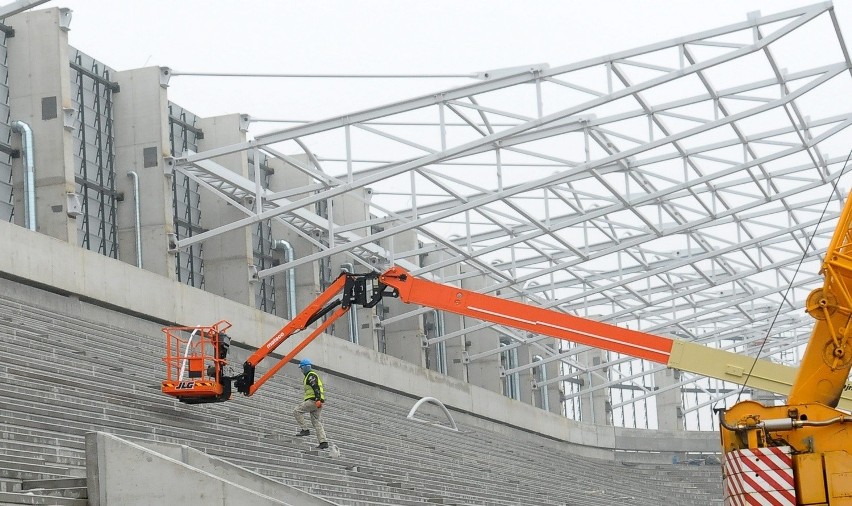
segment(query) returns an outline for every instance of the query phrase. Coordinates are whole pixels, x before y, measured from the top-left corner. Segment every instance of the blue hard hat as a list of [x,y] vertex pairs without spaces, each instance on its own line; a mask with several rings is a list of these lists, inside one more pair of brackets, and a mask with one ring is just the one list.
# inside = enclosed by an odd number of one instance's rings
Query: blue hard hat
[[299,366],[300,368],[305,367],[310,367],[312,366],[312,362],[308,359],[302,359],[299,364]]

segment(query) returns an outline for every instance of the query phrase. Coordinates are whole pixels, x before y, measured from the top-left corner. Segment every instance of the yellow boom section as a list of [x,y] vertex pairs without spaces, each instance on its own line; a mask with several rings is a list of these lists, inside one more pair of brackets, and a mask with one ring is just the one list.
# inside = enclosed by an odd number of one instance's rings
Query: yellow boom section
[[849,340],[852,329],[850,325],[850,312],[852,308],[852,243],[852,199],[848,197],[835,232],[826,254],[821,271],[825,279],[823,287],[812,292],[808,298],[806,311],[817,320],[788,399],[788,404],[819,403],[832,407],[836,407],[843,392],[852,366],[852,351]]

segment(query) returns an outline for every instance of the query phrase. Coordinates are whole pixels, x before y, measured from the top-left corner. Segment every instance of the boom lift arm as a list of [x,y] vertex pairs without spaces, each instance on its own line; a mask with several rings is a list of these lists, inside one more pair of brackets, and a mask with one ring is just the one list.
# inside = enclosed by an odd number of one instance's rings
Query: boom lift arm
[[[282,367],[354,305],[373,308],[384,296],[397,297],[407,303],[418,304],[531,332],[599,347],[660,363],[667,363],[673,344],[671,339],[635,331],[542,308],[478,293],[412,276],[402,268],[394,267],[381,274],[376,273],[360,274],[343,273],[316,299],[251,355],[243,365],[243,372],[233,377],[223,375],[224,357],[217,354],[219,334],[214,327],[205,327],[198,333],[201,340],[195,348],[214,350],[209,356],[195,354],[190,357],[180,355],[184,341],[174,337],[180,331],[188,331],[194,328],[176,327],[165,328],[169,343],[165,360],[168,372],[162,387],[163,392],[189,403],[219,402],[229,400],[232,382],[238,392],[250,396]],[[326,316],[325,320],[286,355],[259,377],[255,378],[256,366],[286,340]],[[208,367],[200,368],[204,374],[189,381],[177,372],[177,365],[186,361],[210,363]]]
[[[375,275],[356,275],[344,273],[339,276],[323,293],[277,333],[263,346],[250,356],[243,366],[243,373],[234,378],[237,391],[249,397],[262,385],[328,327],[347,312],[353,304],[369,308],[374,306],[381,300],[383,293],[374,290],[368,297],[366,281]],[[314,330],[299,344],[258,379],[254,378],[257,365],[292,335],[306,328],[329,313],[329,317]],[[342,292],[341,299],[332,300],[337,294]]]

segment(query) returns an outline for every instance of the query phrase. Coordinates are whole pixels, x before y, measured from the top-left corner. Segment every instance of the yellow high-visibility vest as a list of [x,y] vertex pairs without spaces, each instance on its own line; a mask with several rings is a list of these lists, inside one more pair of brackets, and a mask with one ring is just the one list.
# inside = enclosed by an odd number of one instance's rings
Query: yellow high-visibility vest
[[304,400],[315,399],[315,394],[312,386],[308,384],[308,377],[313,374],[317,380],[317,385],[319,389],[320,395],[320,400],[324,401],[325,400],[323,383],[319,376],[312,370],[305,375],[303,383],[304,385]]

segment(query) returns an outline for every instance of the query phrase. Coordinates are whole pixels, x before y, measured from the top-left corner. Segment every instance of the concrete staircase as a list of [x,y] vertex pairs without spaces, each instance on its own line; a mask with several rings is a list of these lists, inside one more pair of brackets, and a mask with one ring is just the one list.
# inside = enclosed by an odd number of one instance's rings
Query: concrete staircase
[[[405,419],[415,399],[324,373],[329,400],[325,410],[325,425],[330,438],[342,451],[338,459],[315,449],[315,437],[298,438],[291,412],[302,391],[297,369],[275,377],[251,398],[239,396],[225,403],[189,406],[162,395],[158,387],[164,370],[161,325],[5,280],[0,283],[0,504],[41,504],[82,506],[87,504],[85,433],[99,431],[129,438],[187,445],[272,479],[342,505],[415,504],[514,505],[657,505],[677,499],[678,505],[721,505],[721,474],[718,466],[628,465],[578,456],[569,445],[506,426],[489,427],[487,422],[466,423],[458,417],[459,433]],[[232,346],[231,362],[240,365],[250,351]]]

